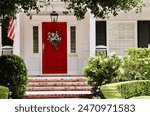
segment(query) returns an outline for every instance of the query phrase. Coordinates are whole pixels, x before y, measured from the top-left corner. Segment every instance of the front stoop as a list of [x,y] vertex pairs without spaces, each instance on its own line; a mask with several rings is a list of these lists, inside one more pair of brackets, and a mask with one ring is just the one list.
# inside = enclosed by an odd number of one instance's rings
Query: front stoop
[[84,77],[29,77],[29,81],[27,89],[26,94],[23,98],[24,99],[44,99],[67,98],[86,98],[86,99],[90,98],[91,94],[91,87],[87,85],[86,78]]

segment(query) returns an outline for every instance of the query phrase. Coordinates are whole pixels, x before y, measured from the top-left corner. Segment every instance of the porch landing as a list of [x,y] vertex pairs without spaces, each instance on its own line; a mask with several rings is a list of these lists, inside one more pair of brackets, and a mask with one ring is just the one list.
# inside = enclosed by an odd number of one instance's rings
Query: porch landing
[[26,94],[23,98],[24,99],[46,99],[67,98],[75,98],[82,99],[84,98],[89,99],[91,94],[91,87],[87,84],[86,79],[85,77],[81,76],[66,76],[68,77],[62,76],[52,76],[32,77],[30,75],[29,80],[29,81],[27,89]]

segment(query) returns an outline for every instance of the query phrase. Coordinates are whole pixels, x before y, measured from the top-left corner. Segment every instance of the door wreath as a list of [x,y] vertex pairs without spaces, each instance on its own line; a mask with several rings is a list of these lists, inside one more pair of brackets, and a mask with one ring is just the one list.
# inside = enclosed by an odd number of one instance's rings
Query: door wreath
[[53,32],[48,32],[48,38],[47,38],[52,45],[57,49],[58,48],[58,44],[61,40],[62,38],[58,33],[57,31]]

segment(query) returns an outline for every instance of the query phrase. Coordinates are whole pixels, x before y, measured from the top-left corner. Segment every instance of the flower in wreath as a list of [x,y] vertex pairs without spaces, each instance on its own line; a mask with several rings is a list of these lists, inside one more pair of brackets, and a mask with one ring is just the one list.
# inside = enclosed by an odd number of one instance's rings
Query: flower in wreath
[[57,31],[53,32],[48,32],[48,39],[52,45],[56,48],[58,47],[58,43],[60,42],[62,38],[58,33]]

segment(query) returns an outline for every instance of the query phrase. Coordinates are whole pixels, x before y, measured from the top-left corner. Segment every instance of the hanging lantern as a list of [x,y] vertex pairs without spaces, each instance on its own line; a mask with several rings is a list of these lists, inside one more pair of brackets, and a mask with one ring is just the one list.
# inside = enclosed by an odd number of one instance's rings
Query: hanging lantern
[[50,14],[51,22],[57,22],[58,18],[58,13],[55,11],[54,11]]

